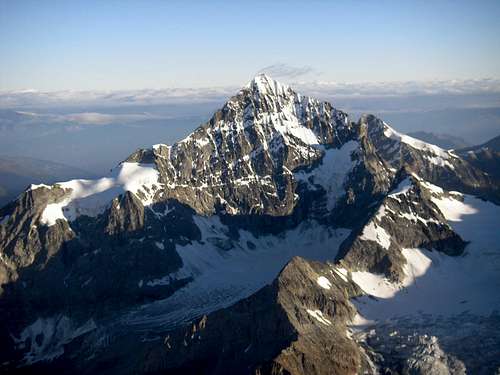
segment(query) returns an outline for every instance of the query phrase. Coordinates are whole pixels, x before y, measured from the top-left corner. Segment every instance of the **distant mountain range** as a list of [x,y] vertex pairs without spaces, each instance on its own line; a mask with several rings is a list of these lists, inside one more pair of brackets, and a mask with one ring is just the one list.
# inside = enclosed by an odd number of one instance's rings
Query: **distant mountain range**
[[242,88],[205,122],[182,140],[171,145],[160,143],[134,151],[105,177],[32,185],[0,211],[0,370],[6,373],[327,375],[376,374],[494,374],[500,370],[500,185],[488,166],[473,159],[487,149],[492,160],[498,160],[497,141],[468,150],[449,150],[401,133],[375,115],[364,115],[357,121],[329,103],[307,97],[261,73]]
[[473,165],[483,170],[495,179],[500,185],[500,135],[483,144],[459,150],[457,151],[462,157],[466,159]]
[[57,182],[79,177],[88,178],[95,177],[92,174],[81,169],[59,163],[25,157],[20,157],[4,156],[0,155],[0,206],[4,205],[8,202],[13,199],[31,184],[38,184],[42,183],[51,184]]
[[408,135],[413,137],[438,146],[442,148],[447,150],[452,149],[461,149],[470,146],[470,143],[459,137],[448,134],[434,133],[422,131],[417,131],[408,133]]

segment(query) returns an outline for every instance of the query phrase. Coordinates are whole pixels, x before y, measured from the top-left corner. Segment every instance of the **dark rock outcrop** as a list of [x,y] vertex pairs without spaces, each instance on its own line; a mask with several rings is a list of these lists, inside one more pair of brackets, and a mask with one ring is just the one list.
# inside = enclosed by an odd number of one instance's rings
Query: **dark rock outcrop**
[[[144,370],[149,373],[188,374],[329,374],[353,374],[360,370],[362,363],[357,346],[347,335],[346,323],[354,316],[355,310],[348,299],[360,292],[354,285],[345,281],[332,272],[330,266],[306,261],[301,258],[293,258],[273,282],[250,297],[230,307],[201,318],[186,328],[167,334],[162,345],[149,353]],[[326,289],[317,283],[319,276],[331,280],[331,286]]]

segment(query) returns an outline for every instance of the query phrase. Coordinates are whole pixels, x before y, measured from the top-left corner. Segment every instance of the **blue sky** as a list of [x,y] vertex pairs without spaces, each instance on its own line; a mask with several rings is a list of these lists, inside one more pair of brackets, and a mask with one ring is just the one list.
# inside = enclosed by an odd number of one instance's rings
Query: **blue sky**
[[137,89],[141,88],[239,86],[264,67],[273,66],[278,75],[281,66],[283,75],[295,80],[355,82],[500,78],[500,1],[247,1],[46,1],[0,0],[0,90],[17,90],[30,88],[40,90]]

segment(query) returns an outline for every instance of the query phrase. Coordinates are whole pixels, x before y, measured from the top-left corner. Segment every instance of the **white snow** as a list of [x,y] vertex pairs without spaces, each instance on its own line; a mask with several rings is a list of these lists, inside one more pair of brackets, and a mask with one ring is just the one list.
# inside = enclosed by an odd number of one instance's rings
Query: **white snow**
[[135,194],[141,192],[146,197],[141,200],[144,205],[148,205],[152,203],[152,192],[158,183],[159,174],[153,164],[148,164],[130,163],[126,162],[121,164],[112,172],[110,176],[95,180],[90,180],[80,179],[57,183],[62,189],[71,189],[70,194],[60,202],[47,205],[42,214],[42,223],[50,226],[55,224],[56,220],[60,219],[72,221],[81,215],[85,215],[94,217],[103,212],[110,204],[112,199],[125,192],[129,191]]
[[163,147],[168,147],[166,148],[170,147],[166,144],[155,144],[152,146],[153,150],[155,150],[159,149]]
[[308,128],[307,127],[291,123],[293,124],[288,124],[286,131],[287,132],[300,139],[306,144],[312,145],[317,144],[318,144],[318,140],[316,136],[312,130]]
[[441,223],[438,220],[430,218],[428,219],[419,216],[412,212],[409,213],[405,212],[397,212],[396,215],[411,221],[415,222],[419,221],[425,224],[432,223],[437,224]]
[[[308,146],[316,145],[320,142],[313,130],[304,125],[309,115],[310,108],[319,111],[321,103],[299,95],[293,92],[288,86],[280,84],[264,74],[260,74],[247,84],[245,89],[255,90],[258,96],[257,100],[265,100],[269,107],[269,111],[260,112],[254,118],[253,107],[247,106],[244,111],[242,118],[238,119],[234,122],[218,121],[214,129],[220,132],[223,137],[232,137],[252,125],[258,133],[262,143],[263,150],[280,148],[282,142],[289,144],[297,144],[293,138]],[[211,134],[207,132],[207,137],[203,137],[199,146],[210,142]],[[298,151],[307,154],[309,148],[296,145]],[[227,107],[234,105],[233,100],[228,100]],[[281,138],[283,139],[275,145],[274,141]],[[188,136],[182,143],[190,138]]]
[[348,273],[348,272],[345,268],[333,267],[333,272],[334,272],[346,282],[348,282],[348,277],[347,279]]
[[361,240],[365,240],[372,241],[376,242],[386,249],[389,249],[391,243],[390,239],[390,235],[386,232],[384,228],[378,225],[372,220],[369,224],[364,227],[362,234],[360,237]]
[[66,220],[62,210],[63,208],[69,201],[65,200],[63,202],[59,203],[48,204],[42,213],[40,220],[41,223],[50,226],[55,224],[58,219]]
[[354,282],[367,294],[375,297],[384,298],[390,298],[394,296],[399,290],[398,286],[391,283],[382,275],[374,274],[364,271],[358,271],[356,272],[352,272],[351,277]]
[[352,278],[364,291],[379,298],[375,300],[367,297],[357,298],[354,302],[360,314],[368,319],[378,321],[399,317],[425,313],[429,314],[450,316],[466,311],[474,314],[487,315],[500,308],[500,234],[500,206],[464,194],[464,203],[452,198],[445,198],[444,204],[442,199],[438,202],[452,227],[463,239],[470,242],[462,256],[448,256],[440,252],[421,249],[403,249],[403,253],[408,263],[405,267],[405,281],[400,285],[389,284],[381,275],[352,272]]
[[375,215],[375,219],[380,222],[380,220],[387,214],[385,213],[391,211],[385,205],[381,205],[377,211]]
[[425,252],[419,249],[402,249],[402,253],[405,258],[407,262],[404,267],[404,271],[406,276],[403,282],[403,286],[408,286],[415,283],[417,278],[423,276],[431,266],[432,262],[430,258],[425,254]]
[[410,190],[413,185],[411,180],[407,176],[407,178],[400,182],[397,187],[388,194],[391,197],[395,197],[399,195],[405,194]]
[[438,156],[434,156],[424,155],[424,158],[428,160],[433,164],[442,167],[449,167],[450,169],[454,169],[454,166],[447,160],[443,158]]
[[330,320],[326,319],[323,314],[320,310],[314,310],[306,309],[307,313],[317,320],[321,323],[326,325],[330,325],[332,324]]
[[47,361],[55,359],[64,353],[64,346],[75,338],[96,328],[95,322],[91,319],[81,326],[76,326],[74,322],[65,315],[46,318],[39,318],[33,323],[24,329],[21,333],[19,337],[13,337],[15,343],[18,349],[25,348],[27,342],[29,350],[25,355],[24,360],[25,364],[29,365],[43,360]]
[[374,324],[374,321],[366,319],[366,318],[359,314],[359,312],[358,312],[351,321],[351,326],[358,327],[369,326]]
[[[267,128],[271,127],[282,135],[286,140],[289,134],[299,139],[306,145],[316,145],[319,143],[317,137],[313,131],[302,124],[295,112],[295,108],[291,105],[294,103],[290,103],[290,105],[283,108],[280,112],[266,113],[256,120],[251,124]],[[267,139],[267,143],[271,143],[272,139]]]
[[416,149],[433,152],[432,153],[446,159],[450,158],[450,154],[445,150],[439,147],[414,138],[404,134],[398,132],[384,122],[384,135],[389,138],[405,143]]
[[[427,189],[431,192],[432,195],[438,195],[438,196],[444,193],[444,190],[440,187],[432,184],[419,178],[418,178],[420,183]],[[416,177],[418,176],[414,175],[412,176]]]
[[[301,171],[294,174],[295,178],[299,181],[303,181],[309,184],[310,189],[315,189],[315,185],[321,186],[327,193],[327,209],[332,210],[340,196],[345,193],[344,186],[343,186],[347,175],[351,171],[355,164],[351,157],[352,153],[360,147],[357,141],[349,141],[343,145],[340,149],[324,149],[324,155],[319,166],[309,172]],[[312,179],[312,185],[310,182]]]
[[443,214],[447,220],[456,222],[457,221],[462,221],[462,216],[467,215],[472,215],[478,213],[477,209],[472,206],[467,204],[463,202],[458,199],[453,198],[453,196],[446,197],[442,197],[438,198],[434,197],[431,198],[432,202],[437,205],[439,209]]
[[253,86],[257,87],[260,94],[267,95],[271,94],[272,95],[282,95],[291,88],[289,86],[282,84],[263,73],[261,73],[254,77],[244,88],[250,88]]
[[[243,298],[247,297],[273,280],[279,272],[293,256],[302,256],[308,259],[322,261],[333,260],[337,253],[339,244],[348,237],[350,231],[345,229],[332,230],[316,222],[304,222],[296,228],[276,236],[272,235],[262,235],[256,238],[250,232],[239,230],[240,239],[233,243],[234,248],[228,251],[217,248],[215,238],[226,238],[228,228],[216,217],[195,217],[195,222],[202,232],[203,244],[197,242],[184,246],[177,246],[177,250],[182,259],[184,266],[176,275],[166,275],[162,283],[171,283],[171,276],[176,279],[191,276],[195,279],[167,299],[146,305],[124,318],[123,323],[146,329],[155,323],[170,326],[186,321],[196,316],[228,306]],[[247,242],[253,243],[252,248],[246,246]],[[151,282],[159,283],[160,279]]]
[[432,154],[434,156],[425,156],[430,162],[434,164],[442,167],[446,166],[452,169],[454,168],[452,164],[448,161],[455,156],[451,153],[435,145],[427,143],[396,131],[386,123],[384,121],[384,135],[389,138],[393,139],[406,144],[412,147],[412,148],[427,152]]
[[50,189],[51,187],[51,186],[44,184],[31,184],[28,190],[36,190],[36,189],[44,187]]
[[326,277],[322,276],[321,276],[317,278],[317,282],[319,286],[325,289],[330,289],[331,287],[331,283]]

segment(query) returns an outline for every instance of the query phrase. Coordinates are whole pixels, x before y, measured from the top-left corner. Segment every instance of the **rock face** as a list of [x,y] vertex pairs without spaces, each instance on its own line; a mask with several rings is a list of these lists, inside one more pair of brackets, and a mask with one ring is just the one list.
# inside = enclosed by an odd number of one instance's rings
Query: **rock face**
[[365,225],[352,232],[350,238],[343,243],[337,258],[352,270],[368,271],[373,273],[382,274],[395,281],[402,281],[405,276],[403,268],[406,262],[402,253],[403,248],[420,248],[435,249],[450,255],[460,255],[467,244],[463,240],[447,223],[441,212],[431,200],[433,194],[432,185],[428,185],[419,178],[401,173],[399,184],[385,196]]
[[356,344],[347,335],[346,322],[355,315],[355,310],[348,298],[360,292],[357,288],[334,273],[329,265],[308,262],[301,258],[293,258],[272,283],[251,296],[228,308],[204,316],[185,329],[166,336],[163,347],[158,348],[148,356],[147,371],[186,374],[227,374],[231,373],[248,374],[274,373],[278,374],[353,374],[361,365],[360,355]]
[[498,187],[500,179],[500,135],[481,145],[457,150],[456,152],[462,157],[477,168],[487,173],[495,181]]
[[[410,325],[406,325],[397,320],[381,324],[376,329],[369,332],[365,340],[365,345],[378,352],[374,359],[380,369],[380,373],[389,372],[407,374],[464,374],[468,373],[481,374],[495,374],[498,370],[499,362],[494,356],[498,354],[494,346],[498,346],[500,335],[497,331],[492,334],[490,330],[495,330],[498,324],[499,315],[477,318],[468,313],[461,316],[457,316],[448,321],[444,320],[439,321],[415,319]],[[485,354],[479,359],[475,351],[470,351],[471,347]],[[433,325],[436,336],[427,334]],[[457,334],[449,334],[458,327],[462,327]],[[427,325],[422,331],[422,324]]]
[[[95,180],[73,180],[49,186],[34,184],[17,199],[0,210],[0,312],[3,318],[0,329],[0,369],[11,372],[72,371],[79,373],[334,374],[374,373],[377,350],[353,339],[349,324],[357,319],[357,307],[351,302],[366,292],[365,277],[382,277],[392,290],[408,284],[408,269],[420,271],[407,249],[429,249],[448,257],[463,255],[468,243],[450,224],[450,209],[465,207],[463,192],[498,203],[499,189],[496,180],[469,159],[399,133],[377,117],[366,115],[356,122],[330,104],[306,97],[262,74],[233,96],[211,119],[175,145],[158,144],[149,149],[137,150],[106,177]],[[414,373],[429,371],[424,353],[408,352],[388,367]],[[437,344],[430,342],[438,373],[443,366],[461,368],[457,361],[438,353]],[[300,254],[309,260],[291,257]]]
[[188,137],[172,146],[156,145],[149,151],[141,150],[132,155],[127,161],[144,162],[154,160],[160,174],[159,181],[165,185],[164,196],[189,205],[199,214],[227,213],[231,215],[255,215],[286,216],[291,215],[297,204],[295,193],[296,182],[292,172],[300,168],[308,167],[320,161],[323,154],[318,144],[338,148],[354,137],[353,125],[346,114],[333,108],[330,104],[302,96],[263,75],[258,77],[227,102],[208,122],[197,129]]
[[487,174],[471,166],[468,162],[457,156],[451,151],[445,151],[436,146],[428,144],[397,132],[381,120],[371,115],[362,117],[360,123],[366,127],[377,150],[392,168],[398,169],[404,166],[409,170],[425,180],[443,187],[448,190],[456,190],[468,193],[477,193],[482,190],[491,194],[496,191],[497,187]]

